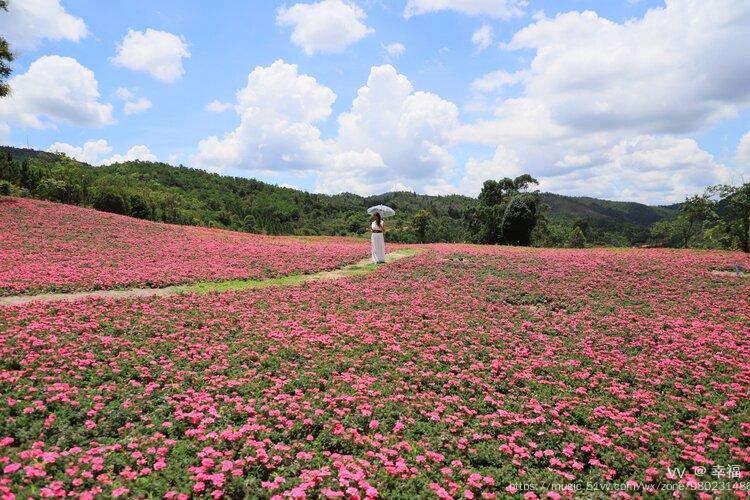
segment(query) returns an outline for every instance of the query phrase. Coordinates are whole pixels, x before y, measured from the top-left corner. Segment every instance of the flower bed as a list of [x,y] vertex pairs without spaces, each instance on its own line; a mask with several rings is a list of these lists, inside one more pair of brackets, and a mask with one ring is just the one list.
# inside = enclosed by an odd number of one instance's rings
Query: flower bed
[[0,309],[0,484],[0,491],[21,497],[48,495],[271,497],[504,497],[513,493],[529,498],[578,496],[586,485],[624,489],[628,495],[672,497],[674,490],[731,489],[750,482],[750,283],[714,275],[709,270],[746,257],[736,254],[681,251],[542,250],[442,245],[360,277],[293,287],[127,301],[95,300]]
[[155,287],[206,280],[255,279],[334,269],[364,258],[369,254],[369,245],[365,242],[342,238],[309,238],[275,237],[196,227],[160,224],[73,206],[25,199],[0,198],[0,295],[54,291],[90,290],[130,287]]

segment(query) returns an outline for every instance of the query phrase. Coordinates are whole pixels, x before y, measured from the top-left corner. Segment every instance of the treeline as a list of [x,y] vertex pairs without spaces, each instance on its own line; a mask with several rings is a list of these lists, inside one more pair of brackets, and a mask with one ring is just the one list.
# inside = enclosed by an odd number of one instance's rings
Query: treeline
[[366,197],[347,193],[330,196],[281,187],[250,179],[224,176],[182,166],[176,167],[162,163],[137,161],[94,167],[62,155],[0,146],[0,194],[29,197],[95,208],[101,210],[161,222],[224,228],[266,234],[325,235],[365,235],[370,224],[364,209],[375,204],[386,204],[397,210],[399,216],[387,221],[388,240],[398,242],[466,242],[547,246],[695,246],[717,248],[746,248],[748,218],[742,201],[747,198],[747,184],[736,188],[725,186],[712,188],[711,192],[676,206],[654,207],[640,204],[563,196],[535,191],[536,180],[526,174],[514,179],[488,180],[477,199],[459,195],[431,196],[405,192],[395,192]]
[[654,223],[651,228],[651,236],[653,241],[662,246],[679,247],[739,249],[745,252],[750,252],[750,182],[739,186],[723,185],[711,186],[702,194],[689,197],[681,205],[677,216]]
[[267,234],[324,235],[364,235],[369,227],[369,217],[365,212],[367,207],[377,204],[387,204],[399,211],[399,217],[388,221],[389,240],[401,242],[464,242],[467,237],[463,222],[464,213],[475,200],[461,195],[429,196],[399,192],[367,197],[346,193],[331,196],[311,193],[272,185],[251,179],[224,176],[182,166],[176,167],[161,163],[137,161],[94,167],[62,155],[7,147],[0,150],[0,194],[23,196],[95,208],[99,210],[161,222],[212,227]]

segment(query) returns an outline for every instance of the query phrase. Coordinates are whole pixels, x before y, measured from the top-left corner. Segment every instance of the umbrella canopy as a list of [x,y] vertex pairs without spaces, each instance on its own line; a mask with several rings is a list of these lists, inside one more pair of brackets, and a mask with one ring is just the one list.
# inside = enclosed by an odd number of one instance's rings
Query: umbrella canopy
[[379,213],[383,218],[388,217],[395,215],[395,210],[387,206],[383,205],[377,205],[367,209],[367,213],[371,215],[376,214],[374,213]]

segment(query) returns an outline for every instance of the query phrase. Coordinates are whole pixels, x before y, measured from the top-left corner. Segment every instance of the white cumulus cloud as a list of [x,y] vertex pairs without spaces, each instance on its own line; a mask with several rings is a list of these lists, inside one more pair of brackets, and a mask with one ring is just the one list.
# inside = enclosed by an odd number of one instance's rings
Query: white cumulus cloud
[[149,28],[144,31],[129,29],[122,41],[118,43],[116,56],[112,58],[112,62],[116,65],[136,71],[145,72],[158,80],[167,83],[171,83],[180,79],[184,73],[183,59],[191,57],[187,43],[184,38],[165,31],[160,31]]
[[372,193],[401,186],[423,187],[451,171],[454,161],[448,149],[452,132],[458,125],[458,108],[433,93],[415,91],[407,78],[390,65],[373,67],[366,84],[360,88],[349,110],[338,116],[338,132],[335,137],[324,138],[316,124],[329,118],[336,95],[309,75],[299,75],[297,66],[279,60],[267,67],[257,67],[249,75],[248,84],[237,92],[236,110],[240,118],[239,127],[221,137],[211,136],[199,142],[197,154],[191,160],[195,165],[247,175],[274,174],[284,172],[313,174],[317,176],[317,189],[322,191]]
[[112,150],[107,141],[103,139],[91,140],[86,142],[81,146],[76,146],[69,144],[60,142],[56,142],[47,149],[51,152],[63,153],[69,157],[93,165],[98,165],[100,156],[110,153]]
[[477,52],[481,52],[485,50],[492,44],[494,37],[493,29],[491,25],[485,23],[473,33],[471,40],[476,47]]
[[123,107],[123,112],[127,115],[131,115],[143,112],[151,108],[153,103],[149,99],[142,97],[137,97],[133,91],[125,87],[121,87],[116,90],[115,94],[124,102]]
[[739,0],[673,0],[664,7],[650,9],[642,19],[618,23],[603,18],[591,11],[560,14],[553,19],[543,18],[515,34],[506,47],[510,50],[531,49],[536,52],[526,80],[526,96],[544,101],[555,120],[584,131],[596,130],[631,129],[639,132],[684,133],[737,113],[739,107],[750,103],[750,58],[746,57],[744,42],[750,33],[750,3]]
[[403,55],[406,51],[406,47],[401,43],[396,42],[386,45],[382,45],[384,52],[385,50],[386,58],[390,61],[396,59]]
[[316,3],[298,3],[288,8],[284,6],[277,11],[277,23],[282,26],[293,26],[291,39],[294,44],[302,48],[308,56],[317,53],[329,53],[342,52],[347,47],[375,31],[364,23],[367,17],[364,10],[352,2],[341,0],[323,0]]
[[472,88],[479,91],[486,92],[491,92],[500,90],[505,87],[514,85],[522,82],[527,77],[528,72],[520,70],[512,73],[502,70],[497,70],[486,74],[472,82]]
[[120,163],[130,161],[136,161],[136,160],[153,162],[157,161],[156,155],[152,153],[148,147],[144,145],[136,145],[127,150],[126,154],[116,154],[109,158],[102,161],[101,164],[105,164]]
[[405,18],[409,18],[413,16],[434,12],[448,10],[470,15],[484,15],[500,19],[508,19],[523,15],[525,6],[529,3],[525,0],[409,0],[406,5],[403,14]]
[[[533,23],[517,32],[504,47],[508,51],[532,49],[534,54],[528,66],[511,73],[500,68],[473,81],[472,90],[497,98],[490,115],[460,126],[453,140],[487,145],[517,156],[520,168],[541,179],[543,189],[565,193],[657,203],[677,202],[686,195],[702,191],[706,185],[738,177],[742,169],[726,167],[687,136],[750,107],[750,61],[741,54],[745,48],[741,41],[750,36],[750,4],[736,0],[670,0],[664,7],[652,8],[642,17],[617,24],[592,12],[567,12],[550,19],[540,13]],[[501,91],[510,86],[519,85],[519,95],[501,99]]]
[[13,48],[27,49],[36,47],[42,39],[78,41],[88,35],[88,30],[83,20],[66,12],[59,0],[11,0],[8,4],[8,12],[3,12],[0,16],[0,32],[10,43]]
[[112,105],[100,102],[98,83],[93,72],[71,57],[43,56],[33,62],[25,73],[19,74],[10,79],[11,95],[0,100],[0,122],[23,127],[44,128],[60,123],[88,127],[97,127],[113,123]]
[[76,146],[60,142],[56,142],[49,147],[47,151],[64,153],[68,156],[77,160],[93,165],[108,165],[108,164],[139,160],[144,161],[157,161],[157,157],[150,150],[146,145],[137,145],[130,148],[123,154],[116,154],[108,158],[100,158],[110,153],[112,148],[105,139],[87,141],[81,146]]
[[152,103],[149,99],[141,97],[135,100],[126,102],[123,107],[123,110],[126,115],[131,115],[135,114],[140,113],[149,109],[152,107]]
[[464,194],[472,196],[478,196],[484,182],[489,179],[501,179],[506,177],[513,178],[525,173],[520,165],[520,160],[514,152],[500,145],[496,149],[492,158],[483,160],[481,159],[471,158],[466,162],[464,174],[458,187],[458,191]]
[[[411,81],[390,65],[372,67],[366,86],[359,89],[349,111],[341,114],[338,119],[339,131],[336,141],[341,151],[374,152],[382,159],[384,168],[369,170],[364,177],[374,187],[383,182],[400,182],[420,188],[434,178],[448,175],[453,167],[453,157],[448,150],[451,134],[458,125],[458,108],[452,103],[431,92],[414,91]],[[325,177],[320,186],[329,191]]]
[[279,60],[267,67],[256,67],[248,76],[247,86],[237,91],[236,111],[240,118],[240,125],[222,138],[212,136],[200,141],[195,159],[198,165],[205,165],[215,169],[247,168],[257,170],[304,170],[319,161],[324,145],[320,139],[320,131],[312,124],[328,117],[336,97],[329,88],[319,84],[313,77],[298,74],[298,66]]
[[672,203],[682,201],[686,196],[702,192],[707,185],[733,181],[731,169],[720,163],[709,153],[701,149],[694,139],[646,135],[621,140],[604,153],[595,164],[558,175],[540,178],[542,189],[564,193],[650,203]]
[[214,100],[205,105],[204,110],[210,112],[216,113],[220,113],[234,109],[234,104],[222,102],[217,100]]

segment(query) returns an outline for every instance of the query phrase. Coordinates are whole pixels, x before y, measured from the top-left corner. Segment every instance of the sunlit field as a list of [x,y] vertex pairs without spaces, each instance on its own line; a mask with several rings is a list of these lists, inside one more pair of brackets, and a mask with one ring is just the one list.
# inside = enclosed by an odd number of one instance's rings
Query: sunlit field
[[[750,460],[750,280],[713,271],[750,265],[747,254],[669,250],[547,250],[465,245],[422,245],[423,251],[360,276],[251,290],[125,300],[89,298],[70,302],[35,303],[0,308],[0,490],[5,496],[145,496],[162,497],[493,498],[514,494],[531,498],[580,496],[588,484],[625,489],[618,494],[668,497],[718,491],[744,497]],[[295,253],[324,251],[291,239],[278,240],[184,227],[175,245],[194,244],[168,261],[158,279],[145,252],[126,252],[101,282],[86,272],[86,263],[104,262],[111,257],[98,234],[120,234],[125,247],[136,237],[153,237],[159,252],[173,244],[131,219],[95,214],[108,219],[92,236],[83,225],[74,273],[60,274],[61,252],[31,264],[16,256],[2,271],[5,292],[199,280],[205,269],[181,259],[217,262],[232,277],[297,271]],[[49,251],[51,242],[30,236],[52,232],[29,213],[35,233],[17,230],[1,244],[12,255]],[[237,271],[247,260],[213,260],[227,245],[241,257],[245,247],[276,248],[259,267]],[[356,260],[367,254],[358,246],[331,239],[332,257],[324,266]]]
[[156,287],[191,282],[265,278],[332,269],[358,261],[370,253],[366,242],[343,238],[302,238],[255,235],[215,229],[155,223],[68,205],[16,198],[0,198],[0,296],[26,292],[110,289],[128,287]]

